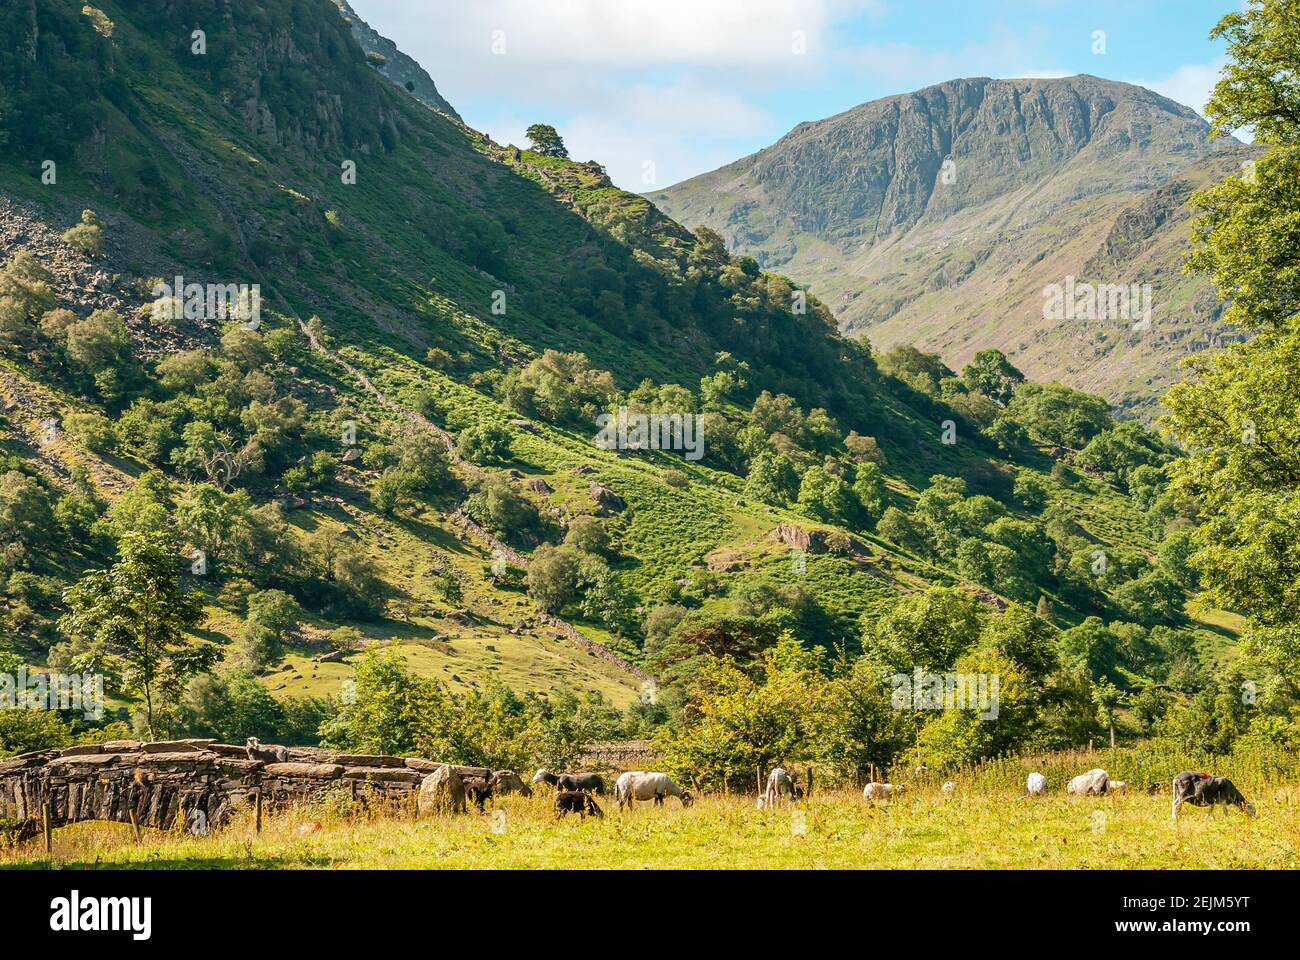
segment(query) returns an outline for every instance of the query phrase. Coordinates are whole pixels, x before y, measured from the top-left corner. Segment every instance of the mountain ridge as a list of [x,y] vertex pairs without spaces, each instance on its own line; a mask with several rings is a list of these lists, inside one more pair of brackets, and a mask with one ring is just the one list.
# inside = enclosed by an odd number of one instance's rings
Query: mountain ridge
[[[957,366],[974,354],[967,341],[1000,348],[1037,378],[1051,378],[1076,351],[1062,341],[1027,350],[1036,336],[1035,297],[1040,308],[1043,282],[1029,282],[1032,265],[1163,184],[1204,162],[1225,173],[1252,154],[1248,146],[1210,139],[1208,125],[1194,111],[1138,86],[1083,75],[1060,79],[1026,80],[960,79],[859,105],[821,121],[801,123],[772,145],[719,169],[646,196],[690,227],[708,226],[725,236],[730,248],[794,277],[831,304],[843,333],[864,332],[881,348],[913,340]],[[1131,364],[1105,363],[1067,376],[1070,385],[1098,392],[1144,416],[1152,415],[1157,394],[1175,377],[1175,353],[1164,340],[1155,342]],[[1198,290],[1170,292],[1156,319],[1179,342],[1190,324],[1214,323],[1218,312],[1204,307],[1198,316],[1187,305],[1204,299]],[[1057,258],[1055,282],[1102,264],[1089,252],[1072,260]],[[1099,282],[1130,282],[1122,264],[1111,263]],[[1179,267],[1177,250],[1155,270],[1165,281]],[[1001,338],[976,335],[1000,312]],[[1185,215],[1167,228],[1186,232]],[[1087,339],[1098,331],[1071,330]],[[1223,166],[1212,158],[1235,158]]]

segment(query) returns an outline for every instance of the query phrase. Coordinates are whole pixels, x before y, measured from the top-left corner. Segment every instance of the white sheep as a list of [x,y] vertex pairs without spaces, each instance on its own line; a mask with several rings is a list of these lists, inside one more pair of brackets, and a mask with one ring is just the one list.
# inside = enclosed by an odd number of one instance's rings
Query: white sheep
[[905,788],[903,784],[896,784],[876,782],[870,782],[864,788],[863,795],[866,800],[888,800],[903,792]]
[[1106,794],[1109,777],[1104,769],[1096,768],[1071,779],[1067,787],[1068,795],[1087,796],[1098,796]]
[[1046,795],[1048,788],[1048,782],[1046,777],[1038,772],[1033,772],[1028,775],[1026,786],[1027,795],[1032,796],[1041,796]]

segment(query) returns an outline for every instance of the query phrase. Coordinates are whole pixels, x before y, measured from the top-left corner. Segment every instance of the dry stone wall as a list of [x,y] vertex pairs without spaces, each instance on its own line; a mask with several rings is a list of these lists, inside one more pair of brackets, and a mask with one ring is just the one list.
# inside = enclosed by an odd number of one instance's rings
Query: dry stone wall
[[492,771],[443,764],[419,758],[356,755],[316,748],[289,748],[287,763],[250,760],[244,747],[218,743],[213,740],[194,739],[162,742],[121,741],[32,752],[0,761],[0,821],[23,837],[40,831],[48,804],[51,828],[86,820],[116,821],[167,830],[184,828],[197,832],[225,825],[236,811],[256,806],[259,795],[264,809],[271,810],[323,799],[331,791],[340,791],[364,806],[415,804],[425,778],[446,768],[456,781],[465,776],[490,776]]

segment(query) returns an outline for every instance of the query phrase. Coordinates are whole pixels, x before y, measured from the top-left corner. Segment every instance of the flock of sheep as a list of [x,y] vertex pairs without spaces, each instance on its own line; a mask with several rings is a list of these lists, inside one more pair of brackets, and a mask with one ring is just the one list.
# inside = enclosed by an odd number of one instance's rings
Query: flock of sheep
[[[1172,818],[1176,820],[1181,806],[1185,803],[1208,808],[1222,807],[1226,815],[1228,807],[1236,807],[1252,818],[1257,812],[1229,779],[1202,772],[1185,771],[1172,778]],[[1067,795],[1074,796],[1126,795],[1129,787],[1127,782],[1111,778],[1104,769],[1095,768],[1071,779],[1066,788]],[[795,796],[798,787],[783,769],[777,767],[769,778],[767,791],[760,803],[770,805],[783,796]],[[870,801],[891,799],[905,791],[905,784],[872,782],[864,786],[863,797]],[[1025,794],[1029,797],[1046,796],[1049,788],[1047,777],[1038,772],[1032,772],[1027,777]],[[941,788],[942,793],[951,794],[957,789],[954,781],[946,781]],[[1154,795],[1164,790],[1159,782],[1148,785],[1147,792]],[[927,771],[922,765],[914,772],[918,777]]]
[[[1213,808],[1235,806],[1253,818],[1255,809],[1228,779],[1201,772],[1185,771],[1172,778],[1172,815],[1176,820],[1182,803]],[[554,808],[558,817],[573,813],[604,817],[595,797],[606,793],[604,779],[595,773],[557,774],[541,768],[532,778],[531,785],[546,784],[556,788]],[[693,800],[690,791],[682,789],[666,773],[647,771],[629,771],[620,775],[614,783],[614,796],[619,808],[630,808],[638,801],[662,805],[669,796],[677,797],[683,806],[689,806]],[[1073,796],[1125,795],[1128,791],[1128,783],[1110,777],[1104,769],[1096,768],[1071,779],[1066,787],[1067,794]],[[771,771],[758,802],[759,807],[774,807],[783,802],[800,800],[805,794],[804,787],[783,767],[778,766]],[[864,786],[863,797],[868,801],[889,801],[907,790],[904,784],[872,781]],[[1048,779],[1038,771],[1027,776],[1026,797],[1044,797],[1049,791]],[[954,781],[946,781],[940,788],[944,794],[953,794],[957,789]],[[1154,794],[1164,789],[1160,782],[1148,785],[1148,792]],[[922,765],[913,772],[918,779],[928,771]]]

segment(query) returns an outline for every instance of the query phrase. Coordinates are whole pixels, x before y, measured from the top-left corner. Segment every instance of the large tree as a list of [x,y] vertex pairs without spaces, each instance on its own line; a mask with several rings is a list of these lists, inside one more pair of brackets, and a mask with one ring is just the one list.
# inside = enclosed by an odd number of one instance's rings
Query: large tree
[[61,626],[79,646],[78,666],[88,669],[106,669],[118,672],[123,690],[143,697],[147,730],[153,738],[155,714],[161,705],[177,703],[189,678],[210,669],[222,655],[216,645],[191,639],[186,632],[200,623],[203,605],[202,595],[182,588],[177,552],[165,534],[130,533],[122,540],[116,562],[108,569],[89,572],[63,598],[72,611],[61,620]]
[[1166,399],[1170,429],[1191,454],[1173,465],[1174,491],[1198,502],[1203,520],[1192,561],[1211,600],[1247,615],[1245,646],[1256,662],[1282,681],[1292,695],[1300,691],[1300,0],[1262,0],[1222,19],[1213,34],[1228,41],[1229,62],[1207,108],[1217,136],[1249,127],[1268,151],[1236,175],[1197,196],[1203,214],[1196,225],[1189,269],[1210,274],[1228,305],[1224,317],[1256,334],[1252,340],[1191,359],[1191,378],[1173,388]]
[[535,152],[549,157],[568,158],[569,154],[561,137],[554,126],[543,124],[533,124],[527,129],[526,134]]

